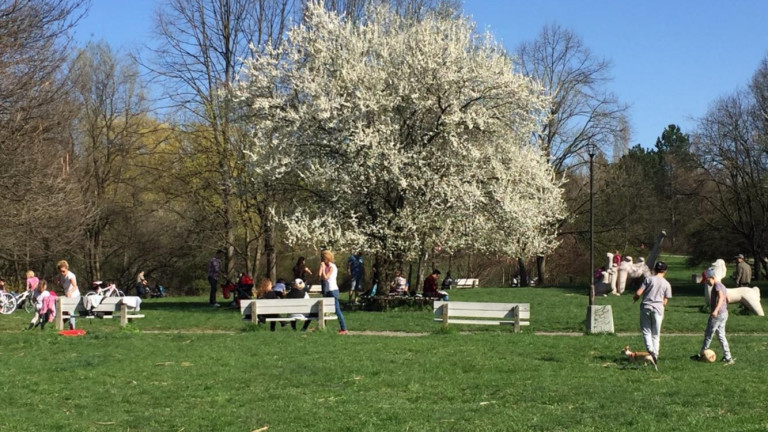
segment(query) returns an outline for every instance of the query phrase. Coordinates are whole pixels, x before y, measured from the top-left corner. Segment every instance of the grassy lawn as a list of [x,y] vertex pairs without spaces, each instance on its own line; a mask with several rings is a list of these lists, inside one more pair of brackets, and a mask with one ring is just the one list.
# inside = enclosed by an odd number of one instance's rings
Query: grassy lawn
[[[632,334],[572,337],[536,335],[534,331],[582,332],[587,303],[586,288],[484,288],[451,292],[451,300],[531,302],[531,326],[518,335],[496,327],[457,327],[442,333],[428,310],[401,308],[386,312],[346,311],[350,336],[336,336],[337,323],[331,321],[328,331],[303,333],[284,328],[273,333],[240,322],[238,310],[207,308],[204,298],[170,298],[146,301],[141,308],[146,317],[122,331],[115,320],[78,320],[88,334],[78,338],[59,337],[54,330],[20,332],[30,317],[22,311],[0,318],[0,357],[4,366],[0,431],[403,431],[552,431],[677,430],[766,431],[768,340],[767,318],[737,314],[733,305],[728,327],[736,365],[693,363],[687,358],[699,348],[707,316],[699,310],[704,301],[701,287],[690,284],[690,270],[670,271],[675,296],[670,302],[664,323],[659,373],[648,367],[624,369],[619,350],[625,345],[642,349],[638,328],[638,307],[628,295],[597,298],[597,304],[612,304],[617,331]],[[427,333],[423,336],[399,337],[359,334],[363,330]]]

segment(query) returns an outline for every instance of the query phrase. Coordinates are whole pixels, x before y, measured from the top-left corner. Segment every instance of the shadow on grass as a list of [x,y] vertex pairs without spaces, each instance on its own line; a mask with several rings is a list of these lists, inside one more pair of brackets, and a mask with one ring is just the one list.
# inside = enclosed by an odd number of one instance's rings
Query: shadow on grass
[[193,310],[197,311],[206,310],[213,312],[233,312],[240,313],[239,307],[230,307],[229,303],[223,304],[219,308],[214,308],[206,303],[187,301],[164,301],[160,302],[144,301],[141,304],[141,310],[175,311],[184,310]]

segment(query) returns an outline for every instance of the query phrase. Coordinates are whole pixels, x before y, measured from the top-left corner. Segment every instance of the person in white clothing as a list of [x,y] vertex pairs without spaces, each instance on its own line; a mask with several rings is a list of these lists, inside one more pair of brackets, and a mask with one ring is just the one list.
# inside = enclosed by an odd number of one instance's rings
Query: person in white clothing
[[321,251],[321,262],[318,274],[320,278],[324,297],[333,297],[335,300],[336,313],[340,326],[339,334],[348,334],[344,317],[339,302],[339,290],[337,282],[338,269],[334,262],[334,254],[328,250]]
[[[69,298],[80,298],[81,295],[77,283],[75,274],[71,272],[67,261],[62,260],[57,263],[57,267],[60,273],[59,282],[64,291],[64,295]],[[71,330],[75,329],[76,321],[74,316],[70,315],[69,322],[69,329]]]

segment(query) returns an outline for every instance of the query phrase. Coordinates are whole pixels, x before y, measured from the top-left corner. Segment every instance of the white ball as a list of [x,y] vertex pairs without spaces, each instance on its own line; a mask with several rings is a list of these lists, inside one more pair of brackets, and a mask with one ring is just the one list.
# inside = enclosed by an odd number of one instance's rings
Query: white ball
[[702,361],[706,362],[711,363],[715,362],[716,358],[717,357],[715,352],[711,349],[707,349],[703,351],[702,356]]

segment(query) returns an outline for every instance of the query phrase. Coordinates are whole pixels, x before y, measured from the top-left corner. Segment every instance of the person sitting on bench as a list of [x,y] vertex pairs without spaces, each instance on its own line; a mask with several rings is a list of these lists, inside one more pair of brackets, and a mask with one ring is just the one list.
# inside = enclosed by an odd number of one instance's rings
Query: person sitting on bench
[[441,273],[439,270],[435,269],[431,272],[433,273],[425,279],[423,287],[423,293],[424,297],[434,297],[442,299],[440,300],[448,301],[448,294],[444,291],[438,290],[437,283],[438,277]]

